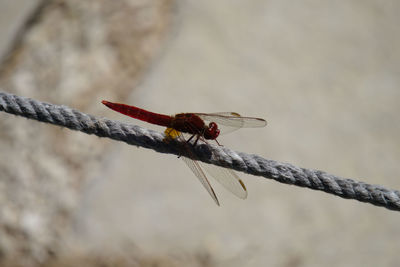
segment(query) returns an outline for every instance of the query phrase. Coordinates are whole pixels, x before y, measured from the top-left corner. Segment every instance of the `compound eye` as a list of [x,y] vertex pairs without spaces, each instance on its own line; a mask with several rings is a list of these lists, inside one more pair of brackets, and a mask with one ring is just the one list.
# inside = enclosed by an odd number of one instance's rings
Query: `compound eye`
[[218,126],[217,125],[215,122],[210,122],[209,124],[209,128],[213,130],[216,129],[217,129]]
[[215,139],[216,138],[219,136],[220,132],[220,130],[218,129],[216,129],[214,135]]
[[211,138],[209,139],[213,139],[217,138],[220,132],[220,130],[218,128],[217,124],[215,122],[211,122],[210,124],[209,122],[208,135]]

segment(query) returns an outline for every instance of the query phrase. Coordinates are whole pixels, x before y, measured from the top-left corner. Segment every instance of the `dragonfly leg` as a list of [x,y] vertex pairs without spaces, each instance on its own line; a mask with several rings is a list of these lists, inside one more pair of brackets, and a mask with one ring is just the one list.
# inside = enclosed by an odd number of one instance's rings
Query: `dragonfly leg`
[[192,140],[190,139],[194,139],[192,138],[197,134],[194,134],[185,142],[188,143]]
[[214,139],[219,146],[224,146],[220,144],[217,140],[218,139]]
[[197,135],[197,137],[194,143],[194,146],[196,146],[199,139],[200,139],[200,135]]
[[[186,144],[190,144],[190,141],[194,138],[192,137],[197,136],[196,140],[194,144],[194,146],[196,145],[200,137],[201,136],[197,134],[193,134],[189,139],[185,141]],[[178,158],[179,158],[183,155],[179,155]],[[184,139],[182,140],[186,140],[182,137],[184,136],[180,136]]]
[[[189,144],[189,143],[191,140],[191,138],[192,140],[195,135],[194,133],[188,140],[187,139],[185,143],[188,144]],[[177,157],[179,158],[182,156],[180,155]]]
[[[179,153],[178,157],[179,159],[182,155],[183,148],[181,148],[180,155]],[[186,141],[186,143],[187,143],[187,142]]]
[[190,140],[195,136],[197,137],[193,145],[194,146],[196,146],[199,139],[203,136],[204,136],[204,130],[201,132],[200,132],[194,127],[193,127],[189,122],[187,126],[194,132],[195,132],[187,141],[188,144]]
[[197,143],[200,138],[200,135],[198,134],[193,134],[186,142],[188,145],[190,143],[191,139],[193,139],[194,136],[198,136],[197,137],[193,145],[194,146],[196,146]]

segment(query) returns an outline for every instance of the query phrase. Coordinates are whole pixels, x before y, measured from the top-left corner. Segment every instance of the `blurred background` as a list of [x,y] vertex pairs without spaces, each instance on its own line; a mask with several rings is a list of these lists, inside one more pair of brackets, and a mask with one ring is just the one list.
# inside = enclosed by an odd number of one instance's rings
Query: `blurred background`
[[[91,114],[131,123],[160,131],[165,129],[134,120],[109,110],[99,103],[103,99],[130,104],[161,113],[234,111],[243,115],[262,117],[268,120],[268,127],[261,129],[244,129],[218,139],[221,143],[234,150],[258,154],[264,157],[396,189],[400,188],[400,119],[399,115],[400,89],[400,1],[336,1],[303,0],[299,1],[259,0],[250,1],[107,0],[0,0],[0,90],[56,104],[66,105]],[[216,205],[189,169],[175,156],[164,154],[0,113],[0,262],[2,266],[311,266],[398,266],[400,259],[400,216],[386,209],[240,173],[250,193],[245,201],[236,198],[213,182],[222,207]]]

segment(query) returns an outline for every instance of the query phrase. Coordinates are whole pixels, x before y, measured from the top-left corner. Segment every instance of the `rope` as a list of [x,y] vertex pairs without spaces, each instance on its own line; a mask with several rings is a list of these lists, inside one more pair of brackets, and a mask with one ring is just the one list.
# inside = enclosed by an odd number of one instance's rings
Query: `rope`
[[241,152],[237,152],[227,148],[206,144],[200,144],[190,148],[193,150],[186,153],[181,153],[187,150],[182,149],[185,144],[177,140],[165,143],[163,134],[137,126],[92,116],[64,106],[55,105],[7,93],[0,92],[0,111],[40,121],[57,125],[101,137],[106,137],[133,145],[151,149],[158,152],[186,156],[193,155],[200,160],[208,163],[229,168],[258,176],[262,176],[282,183],[300,186],[322,191],[347,199],[353,199],[394,210],[400,211],[400,191],[387,189],[382,186],[369,184],[332,175],[322,171],[302,168],[286,163],[265,159],[257,155],[248,154]]

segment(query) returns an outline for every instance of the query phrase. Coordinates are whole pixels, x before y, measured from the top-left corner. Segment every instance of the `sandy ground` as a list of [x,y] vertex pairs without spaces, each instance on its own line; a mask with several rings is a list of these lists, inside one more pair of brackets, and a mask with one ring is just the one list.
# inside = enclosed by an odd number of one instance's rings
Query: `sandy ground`
[[[230,148],[305,167],[319,169],[338,175],[400,189],[400,144],[399,92],[400,46],[399,18],[400,4],[396,1],[345,1],[341,2],[257,0],[251,2],[226,0],[216,1],[191,1],[178,1],[173,27],[161,57],[153,63],[142,83],[134,89],[127,103],[167,114],[189,111],[209,112],[220,111],[235,111],[244,115],[264,117],[270,122],[265,129],[245,129],[220,138],[220,142]],[[249,196],[245,201],[237,199],[219,186],[214,185],[223,206],[217,207],[188,168],[177,157],[116,143],[110,150],[100,169],[96,170],[85,188],[76,216],[72,241],[91,246],[103,245],[118,251],[129,243],[144,254],[165,254],[175,257],[195,252],[209,255],[217,266],[372,266],[398,266],[400,242],[400,218],[397,213],[355,201],[342,199],[323,193],[281,184],[261,178],[241,174],[248,188]],[[113,113],[110,117],[161,131],[164,130]]]

